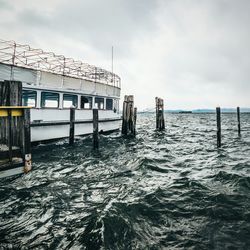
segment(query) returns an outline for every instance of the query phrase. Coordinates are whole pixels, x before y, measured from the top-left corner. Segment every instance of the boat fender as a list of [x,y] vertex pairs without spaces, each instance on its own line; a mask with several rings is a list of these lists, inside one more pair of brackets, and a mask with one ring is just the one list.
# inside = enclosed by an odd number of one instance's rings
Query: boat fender
[[25,160],[24,173],[29,173],[27,172],[31,171],[32,167],[31,154],[25,154]]

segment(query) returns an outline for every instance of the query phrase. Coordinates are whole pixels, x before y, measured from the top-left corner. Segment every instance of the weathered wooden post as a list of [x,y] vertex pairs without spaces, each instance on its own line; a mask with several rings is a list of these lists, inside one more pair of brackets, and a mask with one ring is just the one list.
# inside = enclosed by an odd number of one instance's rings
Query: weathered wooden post
[[[22,83],[14,81],[4,81],[0,83],[0,99],[1,113],[1,117],[5,117],[0,120],[0,139],[2,143],[8,146],[8,153],[9,163],[3,167],[6,171],[5,176],[11,175],[9,171],[9,167],[14,168],[20,167],[20,157],[23,164],[23,171],[26,173],[31,170],[31,144],[30,121],[30,109],[26,107],[21,107],[22,101]],[[16,146],[16,149],[13,149],[13,146]],[[5,152],[3,149],[3,156]],[[12,157],[15,155],[15,158]]]
[[217,128],[217,147],[221,147],[221,111],[220,107],[216,107],[216,112]]
[[99,147],[99,135],[98,120],[98,109],[94,108],[93,111],[93,147],[94,149],[98,149]]
[[128,96],[128,105],[127,114],[128,130],[129,134],[133,134],[134,126],[134,99],[133,95],[129,95],[131,96]]
[[127,121],[127,109],[128,97],[126,94],[124,97],[123,108],[122,123],[122,134],[127,135],[128,126]]
[[122,134],[126,135],[130,134],[134,135],[135,125],[134,107],[134,99],[133,95],[128,95],[130,96],[125,95],[124,100],[123,106],[122,127]]
[[11,109],[8,109],[8,119],[7,117],[8,123],[8,127],[7,129],[8,133],[7,131],[8,137],[8,145],[9,161],[11,165],[12,163],[12,151],[13,141],[12,126],[12,114]]
[[162,107],[161,112],[162,110],[162,116],[161,114],[162,119],[161,117],[162,125],[162,129],[164,130],[165,129],[165,125],[164,112],[164,101],[162,98],[161,100],[162,104],[161,102]]
[[156,104],[156,128],[160,130],[164,130],[165,128],[164,111],[164,103],[163,99],[157,97],[155,98]]
[[136,133],[136,128],[137,114],[137,109],[135,106],[134,111],[134,115],[133,119],[134,121],[133,134],[135,137]]
[[0,106],[21,106],[22,102],[22,82],[18,81],[5,81],[7,80],[0,82]]
[[158,97],[155,97],[156,107],[156,129],[160,128],[159,127],[159,110],[158,101]]
[[[21,106],[22,104],[22,82],[18,81],[9,81],[5,80],[0,82],[0,106]],[[17,146],[20,144],[22,140],[21,136],[22,132],[18,130],[20,127],[20,123],[22,123],[22,119],[19,117],[11,117],[13,129],[12,132],[12,146]],[[8,134],[8,129],[5,124],[4,121],[0,121],[0,126],[2,131],[1,133],[3,134],[7,132]]]
[[30,108],[29,110],[28,108],[23,110],[23,130],[24,130],[23,134],[24,138],[23,137],[24,146],[23,144],[24,156],[24,164],[25,162],[24,171],[26,173],[30,171],[31,171],[32,165],[31,148],[31,141],[30,124]]
[[237,107],[237,115],[238,129],[238,136],[241,136],[241,129],[240,116],[240,107]]
[[74,143],[75,126],[75,109],[76,108],[72,107],[70,109],[70,123],[69,138],[69,145],[73,145]]

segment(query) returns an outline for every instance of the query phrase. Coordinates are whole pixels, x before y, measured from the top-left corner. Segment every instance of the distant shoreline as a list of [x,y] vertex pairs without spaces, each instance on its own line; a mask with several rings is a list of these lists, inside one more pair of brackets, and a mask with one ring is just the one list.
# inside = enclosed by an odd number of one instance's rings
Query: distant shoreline
[[[214,111],[177,111],[165,110],[164,113],[179,114],[185,114],[183,115],[192,114],[214,114],[216,113],[215,109]],[[235,114],[237,113],[236,109],[235,111],[223,111],[222,109],[221,113],[224,114]],[[138,114],[146,114],[155,113],[154,111],[139,111]],[[241,111],[242,114],[250,114],[250,111]]]

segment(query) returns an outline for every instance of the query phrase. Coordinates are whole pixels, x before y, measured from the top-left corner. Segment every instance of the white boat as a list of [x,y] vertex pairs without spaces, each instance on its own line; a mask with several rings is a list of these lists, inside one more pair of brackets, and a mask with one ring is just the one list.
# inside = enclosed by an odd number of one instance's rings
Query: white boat
[[93,132],[93,116],[92,108],[99,108],[99,130],[105,132],[113,131],[119,129],[120,123],[119,104],[121,85],[120,77],[112,72],[59,55],[49,52],[45,52],[39,49],[33,49],[26,45],[21,45],[11,41],[6,41],[0,40],[0,81],[9,80],[21,81],[23,86],[22,101],[23,106],[31,106],[31,142],[38,142],[68,137],[69,131],[70,107],[75,106],[75,135],[85,135]]

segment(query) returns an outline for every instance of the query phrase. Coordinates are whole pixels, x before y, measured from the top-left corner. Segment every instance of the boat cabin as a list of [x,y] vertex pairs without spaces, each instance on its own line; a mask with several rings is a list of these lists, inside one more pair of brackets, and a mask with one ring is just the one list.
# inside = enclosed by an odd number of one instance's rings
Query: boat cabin
[[111,131],[119,129],[121,119],[119,113],[119,103],[121,87],[121,81],[119,76],[104,69],[65,57],[61,55],[56,55],[51,52],[45,52],[39,49],[34,49],[27,45],[21,45],[11,41],[6,41],[0,40],[0,81],[18,81],[22,82],[22,106],[31,106],[31,141],[42,141],[67,137],[69,133],[69,128],[70,108],[75,106],[75,135],[83,135],[93,133],[93,108],[99,109],[99,127],[100,131]]
[[42,90],[38,89],[30,88],[23,88],[22,95],[22,106],[28,106],[34,108],[40,109],[40,108],[44,109],[48,108],[59,109],[67,109],[71,107],[75,107],[77,109],[84,109],[88,110],[91,109],[96,108],[100,110],[112,110],[116,113],[119,109],[119,99],[107,97],[90,95],[85,95],[77,93],[64,92],[60,91],[51,91],[47,89]]

